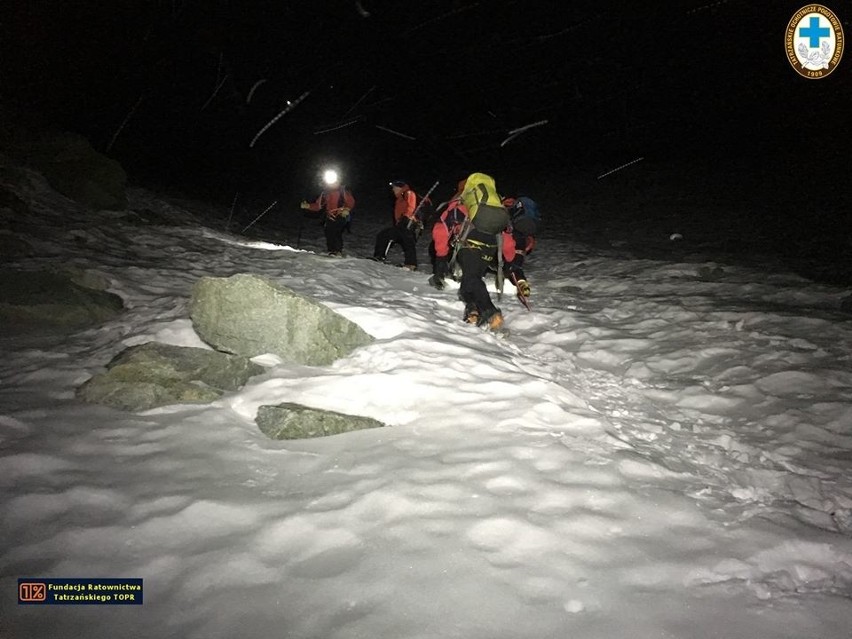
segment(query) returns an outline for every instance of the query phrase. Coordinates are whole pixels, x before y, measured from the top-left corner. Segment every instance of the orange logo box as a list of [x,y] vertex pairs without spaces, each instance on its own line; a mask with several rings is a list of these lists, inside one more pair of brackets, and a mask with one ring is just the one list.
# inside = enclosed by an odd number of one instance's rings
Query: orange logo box
[[42,582],[25,582],[19,584],[19,600],[23,602],[40,602],[46,600],[46,593],[47,591],[46,584]]

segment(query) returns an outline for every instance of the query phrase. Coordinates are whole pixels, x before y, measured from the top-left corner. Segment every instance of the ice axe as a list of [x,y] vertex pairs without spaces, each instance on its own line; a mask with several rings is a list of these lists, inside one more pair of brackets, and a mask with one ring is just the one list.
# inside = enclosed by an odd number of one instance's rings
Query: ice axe
[[426,200],[427,202],[431,194],[439,184],[437,180],[421,199],[409,220],[406,228],[410,231],[412,224],[417,223],[417,217]]
[[517,276],[516,272],[510,272],[510,278],[517,291],[517,298],[528,311],[532,311],[529,301],[526,297],[521,294]]

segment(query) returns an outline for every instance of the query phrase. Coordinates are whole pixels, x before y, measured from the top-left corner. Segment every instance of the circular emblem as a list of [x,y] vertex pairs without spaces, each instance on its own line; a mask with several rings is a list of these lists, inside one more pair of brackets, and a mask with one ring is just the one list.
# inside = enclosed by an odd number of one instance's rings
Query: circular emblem
[[844,47],[844,35],[840,21],[834,13],[823,5],[814,4],[805,6],[795,13],[787,26],[786,35],[786,51],[789,62],[797,73],[808,79],[818,79],[826,77],[835,70],[842,56]]

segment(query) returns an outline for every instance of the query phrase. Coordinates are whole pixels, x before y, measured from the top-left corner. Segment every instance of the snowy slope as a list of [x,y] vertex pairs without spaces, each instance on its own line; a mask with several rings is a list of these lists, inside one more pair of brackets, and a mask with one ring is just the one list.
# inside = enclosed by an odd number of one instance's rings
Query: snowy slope
[[[41,215],[25,225],[40,256],[19,261],[19,268],[70,265],[103,273],[129,309],[120,319],[64,339],[0,340],[0,586],[0,634],[5,637],[242,637],[687,638],[734,637],[846,639],[852,617],[852,322],[838,308],[847,291],[813,284],[796,276],[717,264],[634,260],[545,233],[528,265],[534,311],[523,310],[508,287],[501,303],[512,336],[502,340],[464,323],[454,288],[440,292],[427,286],[427,272],[411,273],[351,256],[369,254],[379,225],[364,215],[345,246],[349,257],[330,259],[312,252],[325,246],[318,227],[305,226],[299,252],[278,237],[250,239],[222,231],[225,213],[193,203],[171,204],[142,189],[131,193],[131,208],[171,216],[179,225],[133,225],[119,213],[82,211],[32,177],[29,187],[14,187]],[[200,346],[187,315],[188,294],[197,277],[257,272],[312,296],[358,323],[378,340],[328,367],[292,367],[262,356],[267,373],[209,406],[174,406],[132,415],[76,402],[73,390],[126,346],[151,340]],[[25,576],[144,578],[146,603],[141,607],[15,606],[16,579]],[[290,401],[378,418],[392,427],[315,440],[272,442],[252,422],[259,405]]]

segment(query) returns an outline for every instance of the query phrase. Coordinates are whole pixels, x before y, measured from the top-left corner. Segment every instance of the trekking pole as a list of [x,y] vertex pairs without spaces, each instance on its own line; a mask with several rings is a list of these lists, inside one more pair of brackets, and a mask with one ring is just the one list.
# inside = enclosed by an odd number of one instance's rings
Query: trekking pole
[[253,225],[266,213],[276,205],[278,201],[276,200],[259,215],[249,224],[244,228],[242,229],[241,233],[243,233],[249,228]]
[[503,256],[502,252],[503,246],[503,234],[502,231],[497,234],[497,272],[496,277],[497,297],[499,302],[502,298],[504,284],[503,263]]
[[234,211],[236,202],[239,194],[239,192],[236,192],[233,200],[228,219],[225,226],[226,232],[230,226]]
[[306,216],[303,212],[300,216],[300,221],[298,229],[297,236],[296,249],[299,250],[301,241],[302,233],[304,225],[304,220]]

